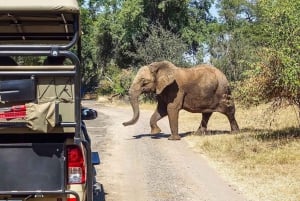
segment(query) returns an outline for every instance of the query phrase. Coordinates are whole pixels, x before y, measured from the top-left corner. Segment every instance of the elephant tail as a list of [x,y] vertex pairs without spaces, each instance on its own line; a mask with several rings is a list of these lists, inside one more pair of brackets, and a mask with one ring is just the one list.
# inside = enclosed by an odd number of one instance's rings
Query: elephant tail
[[232,95],[231,88],[230,86],[227,86],[226,93],[227,95],[231,96]]
[[224,94],[223,95],[222,102],[226,104],[225,105],[228,107],[230,107],[234,106],[234,103],[231,91],[231,88],[228,86],[226,89]]

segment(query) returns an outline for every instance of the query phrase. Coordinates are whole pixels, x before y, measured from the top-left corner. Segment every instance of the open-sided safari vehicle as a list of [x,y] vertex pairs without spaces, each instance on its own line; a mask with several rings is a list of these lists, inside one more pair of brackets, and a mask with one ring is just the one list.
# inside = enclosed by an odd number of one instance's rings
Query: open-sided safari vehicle
[[80,42],[79,7],[76,0],[0,0],[0,201],[6,200],[29,201],[93,201],[93,179],[94,175],[93,164],[99,163],[98,153],[92,153],[89,136],[82,120],[95,118],[97,115],[94,111],[81,107],[80,80]]

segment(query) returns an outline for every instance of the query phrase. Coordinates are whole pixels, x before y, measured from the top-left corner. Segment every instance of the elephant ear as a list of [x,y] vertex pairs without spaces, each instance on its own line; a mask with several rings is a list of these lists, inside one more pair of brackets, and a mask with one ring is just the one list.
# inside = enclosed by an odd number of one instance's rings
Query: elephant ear
[[163,62],[155,62],[150,64],[149,67],[150,71],[153,75],[155,79],[156,85],[156,94],[160,94],[167,86],[171,84],[175,81],[175,77],[174,75],[176,68],[177,67],[170,62],[166,61],[161,61]]

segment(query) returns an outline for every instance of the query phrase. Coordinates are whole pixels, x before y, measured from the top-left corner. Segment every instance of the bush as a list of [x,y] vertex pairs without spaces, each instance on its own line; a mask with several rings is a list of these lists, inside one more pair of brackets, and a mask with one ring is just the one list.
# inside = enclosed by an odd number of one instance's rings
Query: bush
[[126,95],[131,84],[132,80],[134,76],[134,73],[132,69],[126,69],[128,70],[118,68],[116,65],[110,65],[106,70],[101,80],[100,80],[98,92],[101,95],[114,95],[118,94],[118,95],[122,96]]
[[296,104],[299,108],[300,98],[300,67],[296,64],[294,59],[287,56],[278,50],[276,51],[269,49],[265,49],[260,53],[261,61],[253,64],[251,69],[248,73],[248,78],[242,82],[236,83],[236,87],[235,94],[237,98],[240,102],[251,104],[257,104],[263,101],[268,102],[272,101],[279,102],[286,101],[290,104]]

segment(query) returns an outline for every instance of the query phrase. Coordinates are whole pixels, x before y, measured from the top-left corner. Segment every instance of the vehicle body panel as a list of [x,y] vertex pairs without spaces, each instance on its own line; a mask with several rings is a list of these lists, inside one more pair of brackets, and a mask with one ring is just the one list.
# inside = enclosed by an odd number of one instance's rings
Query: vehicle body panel
[[[97,112],[83,112],[81,105],[80,82],[80,52],[81,48],[80,37],[80,26],[79,22],[80,10],[76,0],[53,0],[49,1],[29,0],[0,0],[0,111],[0,200],[57,201],[66,201],[68,197],[75,198],[79,201],[93,201],[93,183],[94,171],[92,161],[91,143],[83,120],[93,119],[97,117]],[[34,64],[6,62],[6,58],[28,58],[53,58],[58,61],[61,56],[69,60],[69,64],[33,63]],[[69,167],[69,158],[76,157],[67,152],[72,145],[78,147],[82,156],[81,164],[83,164],[83,168]],[[75,171],[74,176],[81,172],[86,179],[83,183],[69,184],[69,174],[73,175],[73,168]]]

